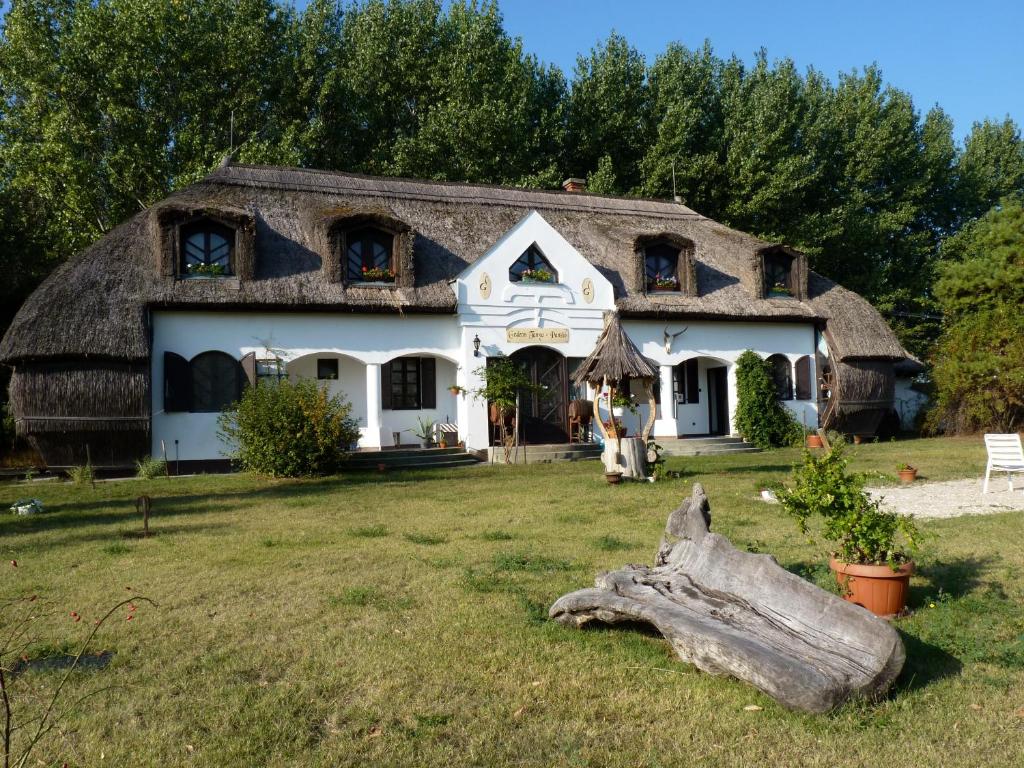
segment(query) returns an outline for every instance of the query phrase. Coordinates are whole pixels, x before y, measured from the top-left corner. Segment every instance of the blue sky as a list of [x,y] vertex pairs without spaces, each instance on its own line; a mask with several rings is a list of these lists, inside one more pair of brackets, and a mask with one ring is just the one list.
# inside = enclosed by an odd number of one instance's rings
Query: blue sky
[[708,38],[719,56],[737,55],[747,62],[760,47],[766,48],[770,59],[791,57],[802,71],[812,65],[834,80],[837,73],[877,62],[888,82],[910,93],[922,113],[937,103],[954,119],[956,136],[962,138],[977,119],[1010,117],[1024,125],[1024,2],[1013,0],[993,1],[905,0],[838,2],[831,0],[746,0],[693,2],[684,0],[506,0],[500,4],[509,34],[521,37],[527,50],[571,73],[578,52],[586,52],[614,28],[651,60],[673,40],[695,48]]

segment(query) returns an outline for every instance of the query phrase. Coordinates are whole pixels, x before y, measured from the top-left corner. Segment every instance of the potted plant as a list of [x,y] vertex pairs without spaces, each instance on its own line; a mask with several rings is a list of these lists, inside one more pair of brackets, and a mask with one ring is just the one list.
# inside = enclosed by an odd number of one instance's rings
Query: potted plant
[[522,367],[507,357],[495,357],[490,359],[486,365],[479,367],[472,372],[483,380],[483,386],[472,390],[473,398],[482,399],[489,403],[489,422],[497,428],[500,442],[504,450],[505,464],[511,464],[512,448],[515,441],[515,409],[519,393],[537,391],[542,388],[535,385]]
[[781,282],[776,282],[770,287],[769,295],[775,297],[792,297],[792,291],[788,286]]
[[806,432],[806,447],[810,449],[819,449],[823,447],[823,442],[820,436],[814,432]]
[[435,422],[429,419],[418,417],[416,427],[410,430],[414,435],[420,439],[420,447],[425,449],[430,447],[434,432]]
[[365,282],[393,282],[395,278],[395,271],[389,268],[369,267],[363,266],[361,270],[361,279]]
[[898,465],[898,475],[901,482],[905,484],[910,484],[914,482],[917,476],[918,469],[905,462]]
[[466,390],[464,388],[458,385],[453,385],[448,388],[449,392],[453,395],[457,396],[462,393]]
[[879,501],[871,498],[864,490],[863,476],[847,472],[847,461],[843,455],[843,442],[835,441],[830,450],[818,457],[804,450],[803,464],[793,471],[793,487],[782,487],[777,494],[786,511],[796,520],[801,531],[807,533],[811,519],[821,518],[821,535],[834,545],[829,565],[843,591],[845,599],[860,605],[880,616],[891,617],[905,611],[909,579],[915,567],[909,553],[915,548],[918,533],[912,519],[881,508]]
[[520,275],[522,282],[550,283],[554,282],[554,275],[549,271],[541,267],[534,269],[524,269]]
[[679,287],[679,282],[677,278],[673,276],[662,276],[658,274],[651,279],[648,286],[650,290],[657,291],[678,291]]
[[605,474],[606,481],[610,484],[614,485],[616,484],[620,484],[622,480],[622,471],[606,471]]

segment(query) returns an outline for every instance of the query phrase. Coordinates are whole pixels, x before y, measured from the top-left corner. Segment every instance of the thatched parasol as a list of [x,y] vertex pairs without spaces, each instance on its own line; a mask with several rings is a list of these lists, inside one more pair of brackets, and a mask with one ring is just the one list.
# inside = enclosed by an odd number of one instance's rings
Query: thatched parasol
[[[623,379],[636,379],[642,381],[649,403],[649,415],[642,433],[642,439],[646,443],[655,420],[656,408],[652,384],[659,375],[658,366],[641,354],[639,350],[623,329],[619,315],[612,313],[593,351],[578,368],[573,378],[576,384],[588,383],[599,389],[607,386],[610,413],[618,382]],[[609,434],[599,413],[599,398],[594,399],[594,412],[598,426],[605,438],[620,439],[619,428],[611,415],[612,435]]]

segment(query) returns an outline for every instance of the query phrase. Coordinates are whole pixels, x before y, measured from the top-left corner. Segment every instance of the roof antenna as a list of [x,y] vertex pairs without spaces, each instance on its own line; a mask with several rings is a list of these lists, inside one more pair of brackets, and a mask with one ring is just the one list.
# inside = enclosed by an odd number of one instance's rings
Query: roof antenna
[[677,194],[676,187],[676,178],[675,163],[675,159],[673,159],[672,164],[672,182],[673,200],[678,204],[682,204],[682,198]]

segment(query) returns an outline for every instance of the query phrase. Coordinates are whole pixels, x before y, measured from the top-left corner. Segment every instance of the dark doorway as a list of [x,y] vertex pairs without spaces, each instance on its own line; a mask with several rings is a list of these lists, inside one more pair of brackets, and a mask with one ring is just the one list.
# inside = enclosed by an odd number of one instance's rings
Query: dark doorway
[[709,422],[709,434],[717,436],[729,434],[728,392],[727,373],[727,366],[706,368],[708,392]]
[[527,347],[512,354],[511,359],[524,367],[532,383],[540,388],[535,391],[523,391],[520,396],[520,415],[522,423],[521,439],[529,444],[558,443],[568,443],[567,421],[568,417],[568,388],[566,358],[556,351],[543,347]]

